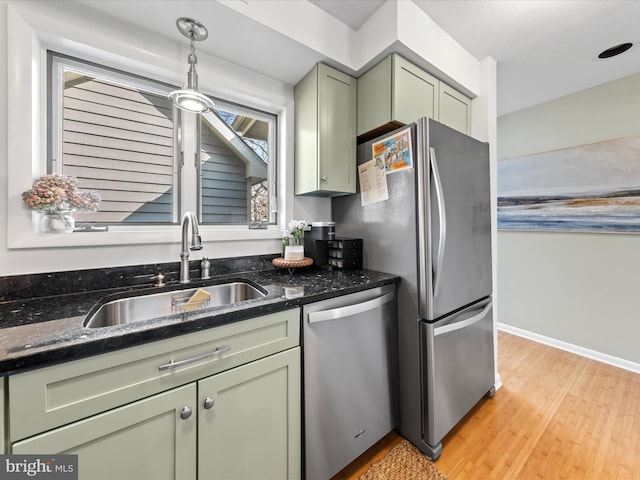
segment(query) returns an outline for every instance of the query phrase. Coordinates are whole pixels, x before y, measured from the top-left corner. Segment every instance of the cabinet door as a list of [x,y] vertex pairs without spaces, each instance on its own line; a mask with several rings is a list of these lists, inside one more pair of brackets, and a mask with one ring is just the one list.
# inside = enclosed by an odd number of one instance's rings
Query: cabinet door
[[234,479],[279,480],[301,478],[301,437],[300,348],[298,347],[219,374],[198,382],[199,411],[198,440],[198,480]]
[[[14,454],[78,454],[79,478],[95,480],[187,480],[196,478],[196,417],[195,413],[196,385],[192,383],[148,398],[13,444],[12,450]],[[195,410],[189,418],[181,419],[181,413],[184,406]]]
[[466,134],[470,134],[471,124],[471,99],[462,94],[446,84],[441,83],[439,97],[439,112],[438,121],[455,129]]
[[320,63],[318,71],[319,131],[319,164],[320,190],[333,192],[356,193],[356,163],[355,159],[356,147],[356,103],[357,97],[356,80],[349,76]]
[[393,106],[392,119],[407,124],[411,123],[422,117],[429,117],[437,120],[439,80],[429,74],[398,55],[394,55],[394,77],[393,96],[394,102]]
[[317,64],[295,87],[295,195],[331,196],[355,193],[356,171],[355,151],[356,147],[356,87],[357,83],[355,79],[323,64]]
[[393,120],[391,111],[392,101],[392,55],[390,55],[365,73],[358,79],[357,92],[357,135],[362,135],[381,126]]

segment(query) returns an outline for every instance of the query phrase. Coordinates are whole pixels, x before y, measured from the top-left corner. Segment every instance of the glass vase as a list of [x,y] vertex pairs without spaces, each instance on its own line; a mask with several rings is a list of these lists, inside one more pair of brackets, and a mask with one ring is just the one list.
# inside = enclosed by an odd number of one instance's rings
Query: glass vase
[[303,237],[301,234],[299,237],[293,236],[290,237],[290,245],[295,246],[303,245]]
[[68,211],[63,211],[61,212],[43,212],[40,224],[41,231],[44,233],[73,233],[75,225],[75,220],[72,213]]
[[297,261],[304,260],[304,251],[303,238],[302,236],[298,237],[291,235],[289,239],[289,245],[285,247],[284,259],[291,261]]

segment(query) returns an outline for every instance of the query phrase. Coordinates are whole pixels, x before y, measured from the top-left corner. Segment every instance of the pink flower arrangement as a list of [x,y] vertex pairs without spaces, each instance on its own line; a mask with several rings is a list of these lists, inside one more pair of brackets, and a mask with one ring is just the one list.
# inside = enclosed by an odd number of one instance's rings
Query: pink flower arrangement
[[70,211],[71,212],[96,212],[102,199],[95,191],[78,191],[78,182],[74,177],[54,174],[39,177],[34,182],[31,189],[22,193],[22,198],[28,208],[37,212],[46,214]]

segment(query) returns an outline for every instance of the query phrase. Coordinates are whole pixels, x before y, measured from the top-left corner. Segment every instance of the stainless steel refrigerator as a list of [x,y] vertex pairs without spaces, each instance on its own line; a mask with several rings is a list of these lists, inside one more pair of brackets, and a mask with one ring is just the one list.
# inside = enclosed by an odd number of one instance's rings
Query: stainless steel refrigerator
[[388,199],[362,206],[362,193],[332,199],[332,213],[336,226],[336,235],[363,238],[363,264],[365,268],[398,274],[401,278],[398,294],[399,383],[400,393],[400,433],[434,461],[441,455],[442,439],[474,406],[485,395],[493,396],[495,379],[492,297],[491,227],[489,145],[427,118],[423,119],[358,146],[358,166],[374,159],[373,165],[386,171]]

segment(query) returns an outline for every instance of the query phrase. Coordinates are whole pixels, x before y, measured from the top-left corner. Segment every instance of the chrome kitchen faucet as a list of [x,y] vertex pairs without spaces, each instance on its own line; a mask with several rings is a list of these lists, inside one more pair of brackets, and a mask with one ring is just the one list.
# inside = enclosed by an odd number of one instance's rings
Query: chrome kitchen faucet
[[[192,250],[194,251],[202,249],[201,238],[199,234],[198,222],[193,212],[187,211],[182,218],[182,237],[180,257],[181,261],[180,268],[180,283],[190,283],[189,260],[189,251]],[[190,245],[189,243],[188,238],[189,225],[191,228],[192,233]]]

